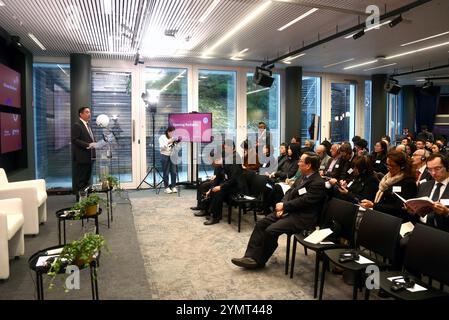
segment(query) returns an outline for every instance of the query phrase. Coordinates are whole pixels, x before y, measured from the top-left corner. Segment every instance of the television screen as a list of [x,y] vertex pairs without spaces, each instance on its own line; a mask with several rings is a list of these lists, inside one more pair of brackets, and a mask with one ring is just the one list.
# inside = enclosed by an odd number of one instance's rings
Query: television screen
[[2,64],[0,64],[0,105],[8,106],[17,108],[21,108],[21,95],[20,91],[21,81],[21,77],[19,73],[9,68]]
[[183,142],[212,142],[212,113],[174,113],[169,115],[169,125],[170,125],[176,128],[174,135],[176,138],[180,137]]
[[21,120],[21,116],[17,114],[3,113],[3,111],[0,115],[0,131],[0,153],[3,154],[15,151],[21,150],[22,148]]

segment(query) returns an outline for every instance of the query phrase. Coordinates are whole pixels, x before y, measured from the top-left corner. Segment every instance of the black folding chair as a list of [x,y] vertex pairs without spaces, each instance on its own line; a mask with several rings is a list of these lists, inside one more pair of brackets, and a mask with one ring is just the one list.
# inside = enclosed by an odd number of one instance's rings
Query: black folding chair
[[[407,244],[404,265],[405,272],[393,271],[380,272],[380,289],[396,299],[401,300],[445,300],[449,301],[449,294],[443,291],[445,285],[449,285],[449,233],[420,223],[415,226]],[[423,291],[412,292],[406,288],[405,283],[399,282],[399,287],[393,288],[392,278],[400,278],[413,280],[409,284],[419,285],[427,289]],[[441,284],[439,290],[432,286],[432,279],[437,281]],[[422,281],[423,276],[428,277],[431,281],[427,284]],[[369,290],[366,291],[365,299],[369,299]]]
[[[399,234],[402,222],[400,218],[373,210],[367,210],[361,220],[356,240],[358,250],[355,252],[360,256],[367,258],[374,262],[365,264],[360,264],[354,261],[340,262],[339,259],[347,249],[333,249],[324,251],[323,264],[321,275],[319,299],[321,300],[323,295],[326,270],[330,262],[342,269],[354,275],[353,294],[353,299],[357,300],[357,289],[361,287],[364,276],[364,272],[369,265],[376,265],[381,269],[391,268],[398,256]],[[376,254],[376,258],[374,258],[369,255],[365,254],[361,247]],[[377,259],[377,255],[381,256],[382,260]]]
[[[340,248],[353,248],[355,244],[354,241],[355,223],[358,211],[358,207],[352,203],[335,198],[333,198],[327,202],[324,214],[326,219],[320,228],[332,227],[334,234],[330,235],[334,243],[332,244],[314,244],[305,241],[306,235],[299,233],[294,235],[293,240],[293,244],[290,274],[290,278],[293,278],[296,254],[297,243],[299,242],[305,249],[309,249],[316,252],[315,262],[314,285],[314,299],[317,295],[319,268],[320,263],[324,250]],[[344,243],[341,241],[347,241]]]

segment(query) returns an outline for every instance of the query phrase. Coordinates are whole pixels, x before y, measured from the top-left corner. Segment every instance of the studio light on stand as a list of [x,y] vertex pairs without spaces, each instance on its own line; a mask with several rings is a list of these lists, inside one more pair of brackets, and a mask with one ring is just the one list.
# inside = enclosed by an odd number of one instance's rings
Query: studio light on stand
[[[151,189],[159,189],[159,186],[163,183],[162,179],[158,184],[156,181],[156,173],[163,179],[163,177],[159,170],[156,168],[155,137],[155,117],[157,110],[157,105],[159,101],[160,91],[158,90],[147,90],[146,92],[142,93],[141,97],[150,113],[152,118],[152,165],[149,169],[146,175],[140,183],[137,189],[140,189],[143,183],[147,184]],[[153,177],[153,181],[150,185],[146,180],[151,173]]]

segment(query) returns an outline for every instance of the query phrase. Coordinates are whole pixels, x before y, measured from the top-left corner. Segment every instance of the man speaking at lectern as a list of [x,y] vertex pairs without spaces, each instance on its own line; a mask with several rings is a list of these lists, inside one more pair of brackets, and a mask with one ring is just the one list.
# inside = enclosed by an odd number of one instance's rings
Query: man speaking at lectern
[[91,112],[89,107],[83,107],[78,110],[79,115],[79,119],[73,124],[71,132],[72,150],[72,158],[74,162],[73,170],[74,169],[73,176],[74,180],[73,186],[77,201],[79,198],[79,192],[85,189],[90,183],[92,171],[92,165],[96,155],[94,145],[95,147],[95,139],[89,124],[91,116]]

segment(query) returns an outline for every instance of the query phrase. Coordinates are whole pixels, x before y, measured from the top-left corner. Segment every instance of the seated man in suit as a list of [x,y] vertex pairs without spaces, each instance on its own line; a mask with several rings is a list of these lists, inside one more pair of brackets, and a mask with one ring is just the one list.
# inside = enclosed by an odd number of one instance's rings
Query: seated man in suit
[[433,179],[431,175],[428,171],[426,165],[426,161],[429,155],[429,154],[426,150],[422,149],[418,149],[413,153],[412,158],[412,164],[414,171],[415,169],[416,179],[417,185],[419,185]]
[[433,180],[420,184],[418,190],[418,197],[424,197],[426,196],[430,198],[435,202],[433,206],[434,211],[421,218],[420,216],[420,222],[424,223],[433,227],[449,232],[449,208],[446,206],[449,205],[449,188],[447,188],[449,181],[449,160],[441,154],[431,154],[427,160],[427,169],[432,176]]
[[218,223],[222,217],[223,202],[227,200],[231,195],[242,193],[246,192],[245,187],[244,174],[242,166],[242,160],[238,154],[236,153],[234,144],[232,140],[226,140],[223,147],[224,155],[222,155],[223,163],[223,174],[224,178],[221,183],[208,191],[207,196],[210,196],[210,204],[209,208],[210,216],[208,220],[204,222],[204,225],[212,225]]
[[324,181],[320,176],[318,172],[320,164],[320,159],[316,154],[309,152],[305,152],[299,160],[298,164],[302,174],[301,178],[296,180],[293,186],[286,194],[281,202],[276,204],[275,211],[263,219],[257,222],[249,241],[245,254],[243,258],[233,258],[231,263],[244,268],[253,269],[266,266],[265,264],[277,248],[279,235],[286,233],[292,234],[300,232],[306,229],[313,229],[317,223],[321,212],[322,206],[326,198],[326,194],[324,186]]

